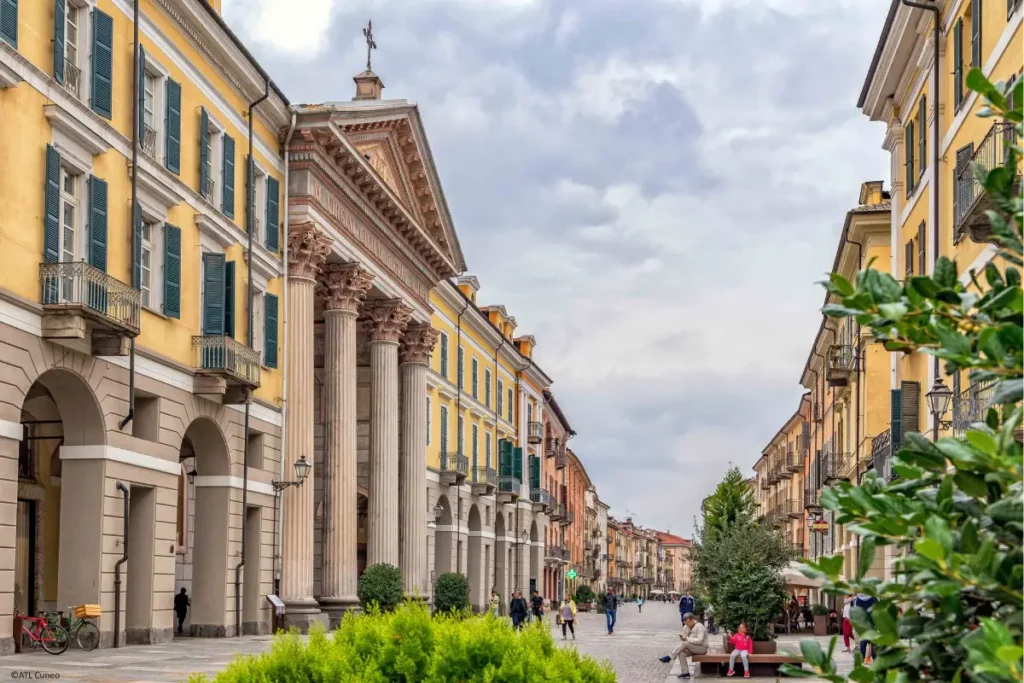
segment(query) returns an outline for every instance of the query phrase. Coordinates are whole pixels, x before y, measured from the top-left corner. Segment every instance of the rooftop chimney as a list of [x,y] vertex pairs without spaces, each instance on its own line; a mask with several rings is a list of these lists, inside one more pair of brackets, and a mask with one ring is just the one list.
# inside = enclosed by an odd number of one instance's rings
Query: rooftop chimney
[[373,72],[368,69],[353,77],[356,84],[356,94],[353,100],[381,100],[384,86],[380,78]]
[[463,275],[458,278],[457,285],[464,295],[475,305],[477,300],[477,294],[480,288],[480,283],[477,277],[470,275]]

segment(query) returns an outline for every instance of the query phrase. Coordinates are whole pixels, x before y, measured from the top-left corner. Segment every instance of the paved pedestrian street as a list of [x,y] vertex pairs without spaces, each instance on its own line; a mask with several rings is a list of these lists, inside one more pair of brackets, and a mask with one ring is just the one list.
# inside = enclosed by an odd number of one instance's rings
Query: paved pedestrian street
[[[259,653],[267,649],[272,639],[268,636],[251,636],[235,639],[177,639],[169,644],[108,649],[87,652],[71,649],[59,656],[48,655],[41,650],[0,658],[0,680],[35,680],[54,679],[74,683],[175,683],[186,680],[191,673],[213,674],[223,669],[235,655]],[[562,641],[561,630],[554,627],[551,612],[546,616],[558,644],[564,647],[576,647],[581,653],[611,662],[617,674],[619,683],[664,683],[677,680],[678,668],[659,662],[658,657],[669,652],[677,642],[680,624],[677,604],[647,603],[639,614],[635,604],[625,604],[619,611],[614,635],[607,635],[604,615],[593,613],[579,613],[575,640]],[[780,648],[796,652],[803,636],[784,636],[780,641]],[[851,656],[839,653],[840,670],[849,671],[852,665]],[[721,638],[713,636],[708,639],[714,648]]]

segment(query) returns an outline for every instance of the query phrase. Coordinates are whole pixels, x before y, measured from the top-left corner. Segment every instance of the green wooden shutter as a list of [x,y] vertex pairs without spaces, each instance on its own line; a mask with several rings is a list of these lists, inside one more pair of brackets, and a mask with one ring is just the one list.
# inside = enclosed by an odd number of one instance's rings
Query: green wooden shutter
[[133,285],[135,289],[141,289],[141,253],[142,231],[143,220],[140,207],[137,203],[135,212],[133,254]]
[[235,198],[234,188],[235,186],[235,144],[233,138],[225,134],[222,143],[223,154],[222,171],[223,184],[222,199],[222,211],[224,215],[230,218],[234,218]]
[[47,144],[46,153],[46,168],[44,224],[44,262],[59,262],[60,258],[60,183],[61,161],[59,153],[53,146]]
[[464,349],[460,344],[457,354],[457,385],[459,389],[464,389]]
[[473,475],[475,481],[475,475],[478,464],[478,459],[479,429],[477,424],[472,425],[471,437],[472,459]]
[[892,453],[894,455],[902,448],[902,397],[900,389],[893,389],[890,393],[890,437]]
[[66,20],[65,16],[66,4],[66,0],[54,0],[53,68],[54,79],[60,84],[64,84],[65,80],[65,73],[64,69],[65,63],[65,26]]
[[503,415],[504,395],[503,381],[501,379],[497,379],[496,402],[496,412],[499,416]]
[[485,368],[484,381],[485,405],[488,409],[491,405],[492,398],[491,397],[491,371]]
[[165,167],[170,171],[176,174],[180,174],[180,148],[181,126],[181,85],[172,79],[168,79],[166,86],[165,146]]
[[164,230],[164,295],[163,312],[167,317],[176,319],[180,318],[180,283],[181,261],[181,233],[180,228],[166,223]]
[[536,490],[540,489],[540,478],[541,470],[539,457],[534,455],[529,457],[529,485],[532,490]]
[[204,272],[203,311],[203,335],[224,335],[225,270],[225,254],[203,253]]
[[971,66],[977,68],[982,68],[982,0],[972,0],[971,31],[971,43],[972,53]]
[[906,194],[908,198],[912,195],[916,178],[914,171],[914,155],[915,151],[914,126],[914,122],[911,121],[906,124],[904,149],[905,155],[905,174]]
[[922,96],[919,107],[917,129],[918,127],[918,172],[917,177],[919,180],[923,176],[925,169],[928,164],[927,155],[927,105],[926,98]]
[[0,0],[0,39],[6,42],[16,49],[18,45],[18,0]]
[[901,427],[903,436],[910,433],[920,433],[919,418],[920,383],[912,381],[902,381],[901,386]]
[[918,271],[920,275],[925,275],[927,271],[927,258],[926,229],[925,221],[921,221],[917,231]]
[[210,199],[207,195],[209,194],[210,168],[211,161],[209,157],[209,116],[205,108],[201,108],[200,116],[199,155],[199,186],[200,194]]
[[137,123],[137,138],[140,148],[144,147],[145,133],[145,114],[144,110],[145,94],[145,68],[146,60],[144,50],[140,44],[139,50],[138,81],[137,97],[138,101]]
[[91,106],[94,112],[108,119],[112,119],[112,70],[113,22],[111,17],[98,9],[93,9],[93,48],[91,86]]
[[508,390],[508,403],[507,408],[508,418],[508,422],[512,422],[514,417],[514,402],[513,389],[510,387]]
[[266,183],[267,198],[266,215],[266,234],[265,245],[267,249],[276,254],[279,249],[279,218],[280,196],[279,181],[275,178],[268,176]]
[[278,296],[267,293],[264,297],[264,312],[265,330],[264,336],[265,342],[264,365],[269,368],[277,368],[278,364]]
[[229,337],[235,337],[235,298],[236,293],[235,280],[235,261],[226,261],[225,266],[225,283],[224,288],[225,292],[224,307],[224,334]]
[[954,27],[954,69],[953,73],[954,79],[954,107],[958,108],[963,97],[963,19],[959,18]]
[[478,362],[476,358],[473,358],[471,365],[471,383],[472,395],[475,400],[478,396]]
[[106,181],[91,175],[88,180],[89,206],[89,242],[88,259],[90,264],[96,268],[105,272],[107,267],[108,206],[108,187]]
[[512,449],[513,470],[513,474],[521,483],[523,480],[523,448],[517,446]]
[[514,468],[512,461],[512,455],[511,442],[502,438],[499,442],[499,472],[501,476],[513,476]]
[[448,408],[443,405],[440,408],[440,451],[442,458],[448,449]]

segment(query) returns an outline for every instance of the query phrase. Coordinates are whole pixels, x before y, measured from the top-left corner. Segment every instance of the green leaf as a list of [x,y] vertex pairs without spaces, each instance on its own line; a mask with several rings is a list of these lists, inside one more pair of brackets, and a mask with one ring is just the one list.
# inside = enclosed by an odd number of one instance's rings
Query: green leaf
[[948,522],[944,518],[934,515],[929,517],[925,524],[925,533],[927,539],[936,541],[942,548],[944,553],[943,557],[947,558],[952,551],[952,536],[950,531]]
[[805,660],[813,667],[817,669],[824,669],[827,659],[820,645],[817,641],[807,639],[800,642],[801,652]]
[[868,537],[861,540],[860,554],[858,560],[858,571],[857,578],[860,579],[869,571],[875,559],[876,547],[876,543],[872,538]]
[[831,290],[845,297],[848,296],[852,296],[855,292],[854,286],[844,277],[840,274],[834,272],[830,274],[830,277]]
[[908,312],[907,306],[901,302],[897,302],[893,303],[885,303],[879,304],[879,311],[887,320],[897,321],[901,320]]
[[1018,491],[1016,496],[1005,498],[994,503],[987,508],[986,512],[995,521],[1001,523],[1020,522],[1024,516],[1024,504]]
[[1024,398],[1024,378],[1017,378],[1000,381],[996,386],[991,399],[994,404],[1008,404],[1021,402]]
[[858,683],[872,683],[875,679],[875,675],[872,670],[863,667],[859,667],[850,672],[849,679]]
[[957,279],[957,269],[954,262],[945,257],[940,257],[937,261],[934,269],[933,278],[940,287],[947,288],[953,288],[958,284]]
[[915,550],[922,556],[937,562],[943,562],[946,555],[945,550],[940,542],[929,538],[920,539],[914,543]]

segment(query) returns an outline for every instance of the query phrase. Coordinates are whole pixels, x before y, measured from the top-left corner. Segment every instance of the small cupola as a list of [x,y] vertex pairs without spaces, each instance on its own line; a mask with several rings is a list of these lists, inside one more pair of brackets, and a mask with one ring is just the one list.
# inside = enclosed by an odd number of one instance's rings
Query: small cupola
[[480,283],[477,277],[470,275],[463,275],[458,278],[457,282],[457,286],[460,291],[475,305],[477,301],[477,294],[480,288]]

